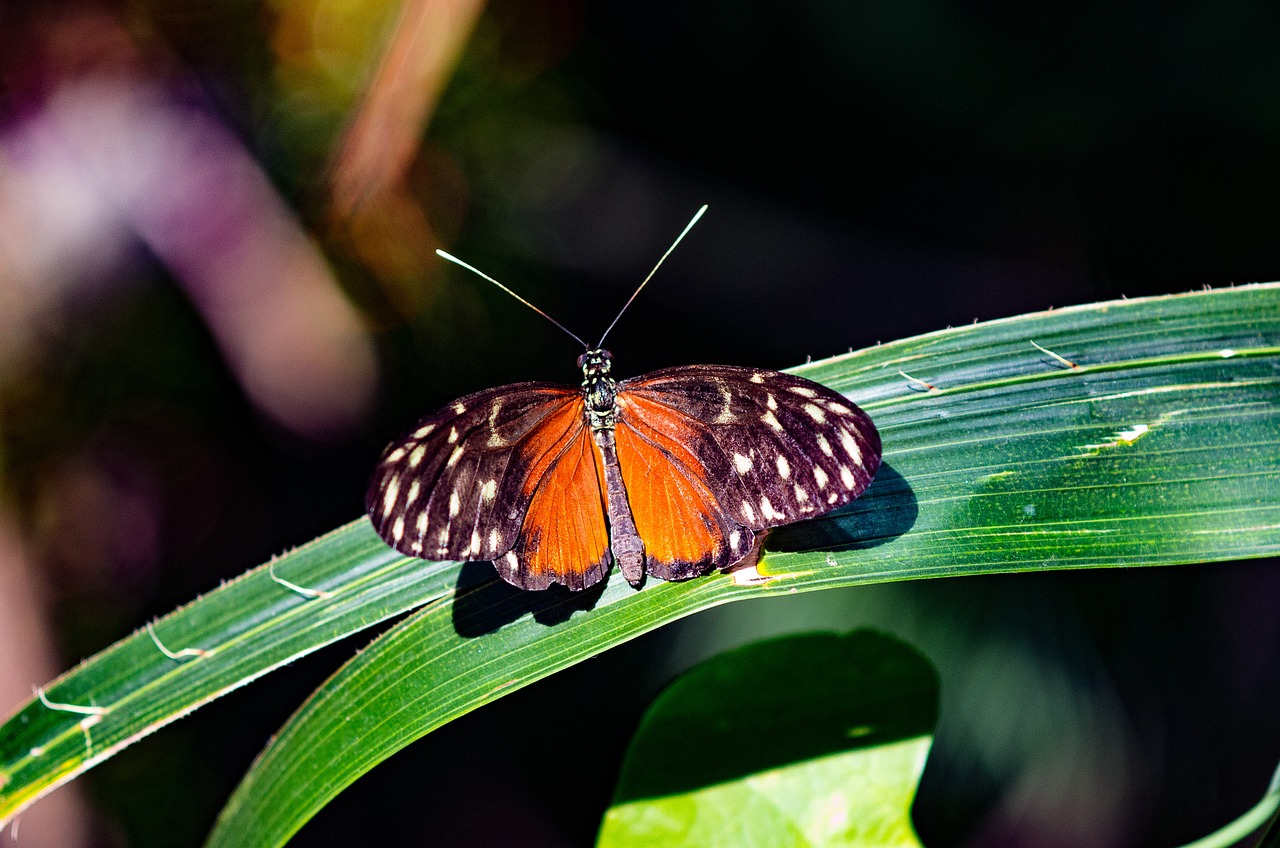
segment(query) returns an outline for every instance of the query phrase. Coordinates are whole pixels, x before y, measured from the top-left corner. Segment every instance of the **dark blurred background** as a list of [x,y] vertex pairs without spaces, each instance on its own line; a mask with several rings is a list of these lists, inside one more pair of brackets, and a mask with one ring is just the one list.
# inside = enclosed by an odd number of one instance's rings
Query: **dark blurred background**
[[[696,208],[711,209],[608,339],[622,375],[702,361],[781,367],[951,325],[1076,303],[1280,278],[1280,7],[1264,0],[1169,3],[748,2],[620,4],[571,0],[262,0],[15,3],[0,7],[0,714],[45,680],[206,589],[360,514],[365,479],[381,446],[418,416],[465,392],[519,379],[575,379],[576,344],[507,296],[432,255],[442,245],[505,282],[592,341]],[[629,735],[647,700],[673,673],[720,649],[787,630],[880,626],[914,643],[938,666],[943,688],[939,731],[914,814],[927,845],[1154,846],[1186,843],[1234,819],[1260,798],[1280,754],[1275,717],[1280,685],[1280,575],[1270,561],[1160,569],[977,578],[877,587],[767,603],[736,604],[641,638],[457,721],[379,766],[299,833],[294,845],[591,845]],[[242,772],[291,710],[371,634],[361,634],[241,690],[131,748],[31,809],[22,819],[21,846],[195,846]],[[555,719],[566,709],[597,716],[592,730],[569,735]]]

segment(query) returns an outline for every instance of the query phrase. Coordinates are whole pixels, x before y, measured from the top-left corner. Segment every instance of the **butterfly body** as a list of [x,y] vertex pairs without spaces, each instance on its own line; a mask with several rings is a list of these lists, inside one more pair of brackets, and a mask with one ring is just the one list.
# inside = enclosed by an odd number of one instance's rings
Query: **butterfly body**
[[578,365],[584,372],[583,389],[585,413],[599,457],[604,480],[605,506],[609,530],[609,546],[611,554],[626,578],[635,587],[644,577],[644,547],[630,509],[618,459],[614,432],[617,420],[617,382],[610,376],[612,355],[607,351],[595,348],[579,356]]
[[633,586],[642,582],[646,573],[665,580],[684,579],[737,563],[751,550],[757,531],[820,515],[852,500],[868,486],[880,464],[880,441],[868,416],[837,392],[803,378],[771,371],[727,366],[690,366],[665,369],[622,381],[613,379],[611,354],[596,347],[578,358],[584,376],[580,387],[525,382],[472,394],[425,418],[383,452],[365,498],[370,517],[382,538],[401,552],[429,559],[491,560],[504,580],[523,589],[543,589],[556,582],[578,591],[603,580],[615,561]]

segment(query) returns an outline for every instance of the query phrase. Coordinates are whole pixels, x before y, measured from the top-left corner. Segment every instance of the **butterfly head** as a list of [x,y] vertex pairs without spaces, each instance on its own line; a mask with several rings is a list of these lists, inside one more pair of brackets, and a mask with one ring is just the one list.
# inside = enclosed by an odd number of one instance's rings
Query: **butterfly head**
[[588,381],[608,376],[611,369],[612,354],[608,351],[603,349],[591,349],[579,356],[577,362],[578,367],[583,371],[584,381]]

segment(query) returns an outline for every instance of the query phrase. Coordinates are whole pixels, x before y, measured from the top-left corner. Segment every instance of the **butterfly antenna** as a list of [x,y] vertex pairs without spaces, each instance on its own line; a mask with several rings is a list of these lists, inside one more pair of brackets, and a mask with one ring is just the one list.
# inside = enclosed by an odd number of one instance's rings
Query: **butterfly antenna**
[[585,349],[590,348],[588,344],[542,310],[506,286],[490,276],[461,260],[438,248],[435,252],[441,257],[472,272],[490,282],[533,310],[580,343]]
[[660,258],[653,268],[626,302],[613,321],[605,331],[596,347],[600,348],[608,334],[613,328],[622,315],[653,276],[664,261],[674,250],[707,210],[708,206],[704,204],[695,214],[672,244]]

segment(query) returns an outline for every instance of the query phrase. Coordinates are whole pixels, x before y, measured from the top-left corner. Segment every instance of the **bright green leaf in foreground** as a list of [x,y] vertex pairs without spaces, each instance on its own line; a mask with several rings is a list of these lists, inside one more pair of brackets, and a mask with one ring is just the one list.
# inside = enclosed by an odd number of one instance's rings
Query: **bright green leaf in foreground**
[[364,518],[275,561],[278,577],[328,594],[307,598],[273,580],[264,566],[169,615],[154,627],[169,656],[142,630],[46,686],[50,707],[32,700],[0,727],[0,823],[30,801],[148,732],[302,654],[417,605],[430,604],[346,665],[286,726],[235,794],[211,839],[214,845],[280,845],[343,787],[403,746],[482,703],[669,622],[725,601],[862,583],[1000,571],[1198,562],[1272,555],[1280,547],[1280,286],[1268,285],[1085,306],[942,331],[805,366],[800,372],[848,394],[874,417],[884,440],[886,465],[864,497],[836,514],[773,532],[758,570],[633,590],[616,576],[594,592],[519,593],[497,582],[490,567],[404,560],[380,542]]
[[938,682],[929,662],[906,645],[886,636],[863,631],[842,637],[830,634],[789,637],[751,645],[711,658],[679,678],[650,706],[628,752],[614,802],[606,816],[598,843],[603,848],[662,845],[707,848],[805,848],[809,846],[920,846],[910,822],[910,808],[930,745],[937,714]]

